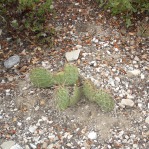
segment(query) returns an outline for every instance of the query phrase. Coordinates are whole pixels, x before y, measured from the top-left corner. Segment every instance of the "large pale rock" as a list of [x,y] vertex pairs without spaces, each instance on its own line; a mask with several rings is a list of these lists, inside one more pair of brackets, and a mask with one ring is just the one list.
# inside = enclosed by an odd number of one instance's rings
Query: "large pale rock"
[[121,106],[125,106],[132,107],[134,106],[134,104],[133,100],[129,99],[122,99],[121,103],[120,104]]
[[9,149],[23,149],[20,145],[16,144]]
[[127,74],[129,77],[136,76],[140,75],[141,71],[138,69],[134,69],[136,70],[128,71]]
[[97,139],[97,133],[93,131],[92,131],[88,134],[88,138],[93,140],[96,139]]
[[65,56],[68,62],[73,61],[78,59],[80,53],[80,49],[76,50],[70,52],[66,52]]
[[14,141],[5,141],[7,142],[3,142],[0,147],[3,149],[9,149],[16,144],[15,143]]
[[20,57],[17,55],[16,55],[9,57],[4,63],[4,65],[6,68],[10,68],[19,63],[20,61]]

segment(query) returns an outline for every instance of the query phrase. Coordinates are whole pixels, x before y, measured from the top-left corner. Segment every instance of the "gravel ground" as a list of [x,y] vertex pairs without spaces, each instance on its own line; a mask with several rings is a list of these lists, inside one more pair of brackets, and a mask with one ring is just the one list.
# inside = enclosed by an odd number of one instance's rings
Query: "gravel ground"
[[[55,41],[57,47],[53,47],[54,54],[49,56],[49,51],[41,55],[42,60],[38,61],[31,65],[29,65],[29,69],[35,66],[42,66],[52,71],[60,69],[66,63],[65,56],[66,52],[78,49],[81,51],[79,58],[73,62],[78,68],[81,76],[88,78],[99,88],[106,90],[111,93],[115,101],[115,109],[109,113],[103,113],[97,105],[89,102],[82,98],[80,102],[75,106],[62,111],[57,110],[53,97],[54,93],[54,88],[48,89],[38,89],[33,87],[29,80],[29,76],[27,72],[23,74],[18,71],[17,66],[9,70],[5,69],[2,62],[1,69],[2,75],[1,80],[0,91],[0,144],[2,149],[6,149],[6,146],[13,146],[13,149],[70,149],[149,149],[149,95],[149,41],[147,37],[141,37],[137,35],[137,31],[128,31],[120,27],[116,24],[121,22],[115,17],[108,19],[93,6],[88,3],[83,3],[75,1],[65,2],[58,1],[53,5],[57,10],[57,15],[56,22],[52,22],[58,33],[58,37]],[[25,66],[23,60],[29,61],[37,56],[36,54],[29,57],[29,55],[20,53],[22,60],[21,67]],[[39,46],[34,52],[37,50],[41,51]],[[146,16],[146,22],[149,20]]]

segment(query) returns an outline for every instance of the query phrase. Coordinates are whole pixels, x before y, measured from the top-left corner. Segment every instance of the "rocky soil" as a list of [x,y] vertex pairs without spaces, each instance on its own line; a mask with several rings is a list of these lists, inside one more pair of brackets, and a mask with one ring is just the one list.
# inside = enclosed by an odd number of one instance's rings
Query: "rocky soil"
[[[56,29],[58,35],[55,41],[55,46],[50,49],[46,46],[25,45],[27,44],[21,40],[20,45],[9,39],[9,34],[5,34],[5,30],[1,29],[1,34],[2,40],[0,48],[5,52],[0,63],[0,128],[0,148],[5,149],[95,149],[149,149],[149,60],[149,37],[145,35],[145,37],[141,36],[138,28],[131,30],[126,30],[125,27],[120,27],[121,20],[115,17],[107,18],[103,12],[99,11],[94,5],[88,2],[78,1],[62,2],[64,1],[58,1],[53,4],[57,12],[57,16],[56,21],[49,20],[49,25],[53,25]],[[101,111],[99,106],[82,98],[78,104],[63,111],[60,111],[56,108],[53,96],[55,88],[43,89],[36,88],[30,83],[29,76],[29,71],[36,66],[41,66],[53,72],[62,69],[65,63],[74,63],[78,68],[81,76],[88,78],[100,89],[104,89],[110,93],[115,101],[115,109],[109,113],[105,113]],[[7,67],[6,61],[12,54],[17,54],[19,60],[10,68]],[[144,21],[147,32],[149,28],[148,23],[149,18],[147,16]],[[73,62],[68,52],[76,51],[78,53],[73,53],[74,57]],[[140,22],[136,22],[136,26],[140,26]],[[68,58],[64,56],[68,54]]]

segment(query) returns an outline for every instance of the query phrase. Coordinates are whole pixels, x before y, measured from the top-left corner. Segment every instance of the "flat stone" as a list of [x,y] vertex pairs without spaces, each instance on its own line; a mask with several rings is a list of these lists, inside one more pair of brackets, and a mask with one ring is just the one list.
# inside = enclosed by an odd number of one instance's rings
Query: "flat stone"
[[149,115],[145,120],[146,123],[149,124]]
[[20,57],[17,55],[16,55],[9,57],[4,63],[4,65],[6,68],[10,68],[19,63],[20,61]]
[[129,71],[128,70],[127,75],[131,77],[133,76],[137,76],[140,75],[141,71],[138,69],[134,69],[136,70]]
[[23,149],[20,145],[16,144],[9,149]]
[[80,53],[80,49],[76,50],[70,52],[66,52],[65,56],[68,62],[73,61],[78,59]]
[[81,49],[82,47],[82,45],[76,45],[77,50],[78,49]]
[[15,143],[14,141],[5,141],[7,142],[3,142],[1,145],[1,148],[4,149],[9,149],[16,144]]
[[122,99],[121,103],[120,104],[120,105],[132,107],[134,106],[134,102],[130,99]]
[[97,133],[93,131],[92,131],[88,134],[88,138],[93,140],[96,139],[97,139]]

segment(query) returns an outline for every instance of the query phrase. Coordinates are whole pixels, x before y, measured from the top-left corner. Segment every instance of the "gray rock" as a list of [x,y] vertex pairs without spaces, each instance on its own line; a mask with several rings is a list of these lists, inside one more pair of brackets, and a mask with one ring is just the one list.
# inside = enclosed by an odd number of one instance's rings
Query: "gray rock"
[[12,56],[9,58],[4,62],[4,66],[7,68],[11,68],[12,67],[20,62],[20,57],[17,55],[13,55],[15,56]]
[[1,145],[1,148],[4,149],[11,149],[11,147],[15,145],[15,142],[13,141],[6,141],[5,143],[4,141]]
[[70,52],[66,52],[65,56],[68,62],[73,61],[78,59],[80,53],[80,49],[76,50]]

